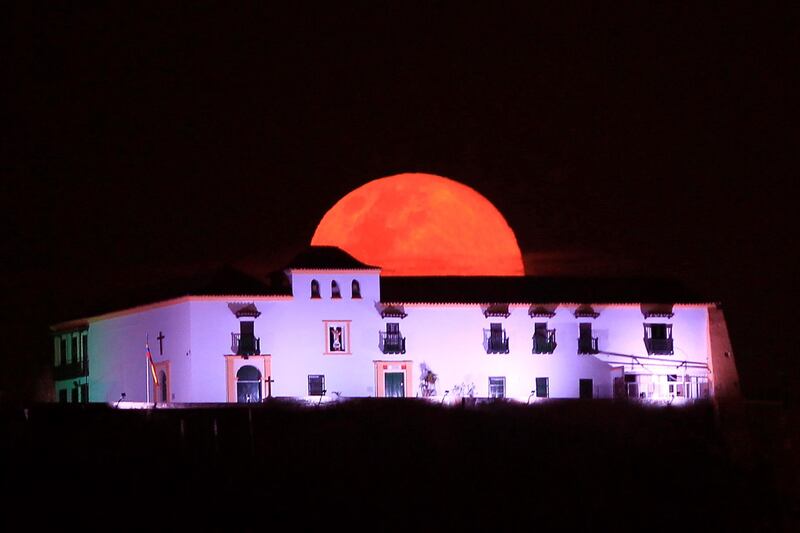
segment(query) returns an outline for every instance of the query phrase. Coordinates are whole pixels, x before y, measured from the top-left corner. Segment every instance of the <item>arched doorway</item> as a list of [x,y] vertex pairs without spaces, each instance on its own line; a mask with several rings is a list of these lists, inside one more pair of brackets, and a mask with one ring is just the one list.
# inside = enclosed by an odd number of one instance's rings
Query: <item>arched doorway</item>
[[151,379],[152,389],[153,394],[152,399],[154,402],[163,404],[172,402],[173,399],[171,391],[170,380],[170,361],[163,361],[154,365],[154,371],[157,377],[157,382]]
[[262,374],[255,366],[247,365],[240,368],[236,374],[237,380],[237,399],[238,403],[254,403],[261,402],[262,396],[262,386],[261,388]]
[[158,390],[158,402],[165,403],[169,402],[168,393],[167,375],[165,371],[161,370],[158,376],[159,381]]

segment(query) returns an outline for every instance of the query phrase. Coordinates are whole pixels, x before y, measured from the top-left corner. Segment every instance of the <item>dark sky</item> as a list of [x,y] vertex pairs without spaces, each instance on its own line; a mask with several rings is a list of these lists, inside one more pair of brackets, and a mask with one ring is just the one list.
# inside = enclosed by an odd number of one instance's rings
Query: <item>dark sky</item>
[[791,291],[795,284],[795,169],[788,164],[798,143],[793,59],[798,49],[798,12],[776,8],[602,3],[569,6],[451,2],[336,2],[326,7],[204,2],[136,4],[67,2],[9,8],[3,37],[2,128],[2,269],[8,362],[2,384],[7,397],[32,397],[37,389],[37,370],[51,359],[47,326],[113,291],[229,262],[259,273],[278,266],[309,241],[319,219],[342,195],[371,179],[409,170],[441,174],[476,188],[499,208],[515,231],[530,266],[545,274],[672,275],[725,304],[745,392],[751,398],[782,399],[793,393],[798,367]]

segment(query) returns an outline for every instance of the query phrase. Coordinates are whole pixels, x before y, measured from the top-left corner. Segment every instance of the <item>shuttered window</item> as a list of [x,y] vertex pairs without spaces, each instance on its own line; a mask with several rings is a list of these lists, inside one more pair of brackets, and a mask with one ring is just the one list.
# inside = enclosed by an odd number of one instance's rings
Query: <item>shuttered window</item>
[[325,394],[324,375],[308,375],[308,396],[322,396]]
[[549,377],[537,377],[535,381],[536,384],[535,389],[536,393],[536,397],[541,398],[545,398],[549,397]]

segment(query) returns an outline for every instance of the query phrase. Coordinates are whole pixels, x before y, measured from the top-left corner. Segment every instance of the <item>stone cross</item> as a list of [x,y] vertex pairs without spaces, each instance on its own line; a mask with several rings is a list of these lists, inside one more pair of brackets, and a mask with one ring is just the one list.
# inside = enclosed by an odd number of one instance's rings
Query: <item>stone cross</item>
[[272,383],[275,383],[270,374],[266,380],[264,381],[267,383],[268,391],[268,398],[270,398],[272,397],[271,390]]

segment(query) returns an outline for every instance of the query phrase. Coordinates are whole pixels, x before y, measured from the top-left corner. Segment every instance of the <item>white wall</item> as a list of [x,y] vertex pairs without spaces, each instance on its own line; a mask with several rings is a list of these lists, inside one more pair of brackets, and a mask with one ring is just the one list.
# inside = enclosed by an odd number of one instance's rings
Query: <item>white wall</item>
[[[600,314],[596,319],[574,317],[575,305],[559,306],[551,319],[528,316],[528,305],[511,305],[509,318],[484,317],[480,305],[405,305],[406,319],[382,319],[376,307],[380,297],[378,272],[303,272],[291,273],[295,297],[192,298],[173,304],[91,321],[89,331],[90,369],[90,396],[93,401],[116,401],[123,390],[131,401],[144,401],[145,365],[144,337],[149,331],[151,350],[156,361],[171,361],[171,384],[174,402],[226,402],[226,355],[231,353],[231,333],[239,333],[239,321],[229,307],[229,303],[254,303],[262,314],[254,320],[262,354],[270,354],[274,396],[307,396],[308,375],[323,374],[329,396],[335,391],[347,397],[376,396],[375,361],[413,361],[412,396],[419,392],[420,365],[424,364],[439,376],[437,391],[440,395],[460,384],[474,384],[474,396],[488,397],[488,377],[506,377],[506,396],[525,401],[535,386],[535,377],[548,377],[550,397],[578,398],[580,379],[593,379],[594,397],[612,397],[611,367],[626,363],[626,372],[649,374],[683,374],[677,366],[683,359],[705,365],[708,361],[708,310],[701,306],[674,306],[674,318],[643,318],[639,305],[594,306]],[[647,358],[643,337],[643,322],[672,323],[675,355],[655,356],[669,362],[638,364],[630,358],[577,354],[580,322],[590,322],[601,351]],[[325,321],[349,321],[350,354],[327,354]],[[405,354],[383,355],[378,348],[379,334],[387,322],[398,322],[408,350]],[[484,347],[484,331],[492,322],[502,323],[509,338],[510,354],[486,354]],[[532,339],[535,322],[547,322],[549,329],[556,329],[557,350],[552,354],[532,354]],[[350,290],[352,278],[360,281],[362,299],[352,299]],[[339,299],[330,298],[330,280],[337,279],[343,296]],[[321,299],[310,298],[311,279],[320,281]],[[159,354],[156,337],[161,330],[166,335],[164,356]],[[708,374],[703,367],[686,372],[700,377]]]
[[[374,370],[372,362],[377,352],[380,319],[375,306],[379,298],[378,272],[360,272],[292,273],[293,290],[300,295],[294,298],[263,297],[197,300],[191,302],[192,402],[226,402],[225,355],[231,353],[231,333],[239,333],[239,321],[229,307],[228,303],[254,303],[262,315],[254,320],[255,337],[260,338],[261,355],[270,354],[273,377],[272,392],[274,396],[305,396],[308,391],[308,375],[324,374],[328,393],[339,392],[344,396],[374,396]],[[350,354],[325,355],[325,320],[350,320]],[[321,299],[311,299],[311,279],[318,279],[321,289]],[[354,278],[359,281],[362,299],[351,299],[351,283]],[[339,283],[342,298],[331,299],[331,282],[334,278]]]
[[[183,302],[110,317],[91,320],[89,327],[89,397],[92,402],[115,402],[120,398],[121,392],[125,392],[129,401],[146,401],[146,374],[147,370],[145,343],[147,333],[154,362],[170,361],[171,391],[175,402],[190,401],[191,359],[186,355],[190,350],[189,302]],[[157,339],[160,330],[165,335],[163,356],[159,352],[159,343]],[[151,384],[151,401],[153,393]]]
[[[590,356],[577,355],[577,341],[570,343],[564,334],[567,328],[559,316],[549,321],[549,328],[556,327],[558,345],[555,354],[532,354],[533,323],[541,319],[531,319],[527,314],[527,307],[510,307],[511,314],[508,318],[496,317],[485,318],[480,305],[406,306],[407,318],[399,321],[401,330],[406,339],[407,357],[415,361],[414,385],[418,391],[420,363],[424,363],[438,376],[437,391],[439,395],[459,384],[475,384],[474,395],[480,397],[488,396],[488,377],[506,377],[506,397],[526,401],[534,387],[536,377],[549,377],[550,397],[578,397],[579,378],[593,379],[596,397],[611,396],[611,383],[608,365]],[[484,329],[489,329],[491,323],[502,323],[509,340],[509,354],[486,354],[483,342]],[[565,337],[563,346],[559,334]],[[384,322],[398,321],[387,318]]]
[[[638,305],[597,308],[601,313],[597,319],[574,318],[575,306],[561,306],[553,319],[532,318],[527,315],[528,306],[512,306],[509,318],[485,318],[479,305],[421,305],[405,306],[409,316],[404,319],[381,319],[372,301],[329,300],[324,294],[322,300],[300,299],[279,304],[265,329],[280,333],[265,343],[262,337],[262,350],[273,354],[274,392],[279,395],[305,396],[308,374],[325,374],[327,391],[338,391],[347,396],[370,396],[375,394],[373,360],[413,360],[413,390],[418,392],[420,365],[424,363],[439,376],[437,391],[452,390],[455,385],[475,383],[475,396],[487,396],[489,376],[505,376],[507,396],[525,401],[533,388],[537,377],[549,377],[551,397],[579,397],[579,379],[593,379],[595,397],[611,397],[613,393],[609,362],[615,358],[577,354],[579,323],[585,321],[593,323],[593,335],[599,337],[599,349],[647,358],[643,337],[643,322],[668,322],[673,324],[675,355],[658,357],[676,362],[656,365],[632,365],[630,358],[616,358],[627,363],[628,371],[640,373],[675,374],[680,360],[707,363],[707,310],[701,307],[676,307],[673,319],[644,319]],[[351,319],[352,355],[324,355],[324,320]],[[378,350],[378,334],[386,322],[398,322],[406,340],[407,354],[385,355]],[[531,354],[534,322],[545,321],[556,330],[558,346],[554,354]],[[493,321],[502,323],[510,340],[510,354],[486,354],[483,343],[483,332]],[[706,376],[705,370],[693,369],[686,373]]]

